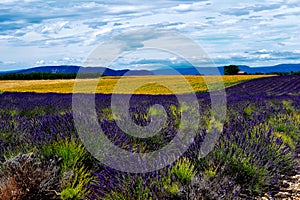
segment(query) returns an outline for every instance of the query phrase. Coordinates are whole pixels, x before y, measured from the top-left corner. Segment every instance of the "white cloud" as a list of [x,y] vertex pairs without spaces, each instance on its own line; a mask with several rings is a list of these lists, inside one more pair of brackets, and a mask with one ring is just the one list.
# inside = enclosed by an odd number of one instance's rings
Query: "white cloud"
[[180,5],[173,7],[172,10],[177,11],[190,11],[193,7],[193,5],[191,4],[180,4]]
[[262,59],[272,58],[270,54],[262,54],[258,56],[261,60]]
[[169,58],[169,60],[174,61],[178,59],[176,56],[172,56],[174,57]]
[[38,65],[42,65],[45,64],[45,61],[43,60],[38,60],[40,61],[36,61],[37,66]]
[[68,26],[68,21],[59,21],[57,22],[56,22],[44,25],[43,26],[42,30],[40,31],[42,34],[49,33],[57,33],[63,29],[67,24]]
[[116,6],[109,6],[108,9],[108,13],[113,14],[125,14],[137,12],[143,11],[147,9],[150,9],[150,6],[146,6],[132,5],[118,5]]
[[[246,2],[230,0],[226,1],[219,0],[203,1],[177,1],[172,0],[160,1],[140,1],[136,0],[130,1],[85,1],[81,0],[71,1],[60,1],[56,0],[47,2],[39,0],[2,0],[0,9],[3,16],[0,22],[0,48],[1,52],[0,59],[7,59],[16,63],[35,64],[34,62],[43,60],[47,63],[77,62],[76,57],[85,58],[99,44],[125,30],[149,26],[153,28],[162,28],[175,30],[201,43],[204,49],[218,61],[229,62],[233,60],[247,62],[255,62],[255,60],[266,60],[295,61],[297,54],[293,51],[300,48],[299,44],[300,38],[299,34],[300,24],[298,24],[300,13],[300,2],[296,0],[273,0],[267,1],[251,0]],[[130,49],[139,46],[141,38],[132,38],[128,37],[129,42],[126,48]],[[267,47],[268,49],[260,54],[252,54]],[[68,56],[71,60],[62,59]],[[144,39],[150,35],[143,35]]]
[[8,3],[12,3],[18,1],[16,0],[2,0],[1,3],[3,4]]
[[180,4],[171,8],[170,10],[178,12],[182,12],[197,11],[204,9],[207,5],[210,5],[209,1],[199,1],[201,2],[196,2],[188,4],[184,3],[185,4]]
[[27,33],[23,36],[19,38],[25,42],[33,42],[39,40],[45,39],[41,34],[34,32],[29,32]]
[[1,0],[0,4],[11,4],[24,3],[28,3],[39,2],[43,0]]
[[95,37],[100,36],[104,34],[110,33],[112,30],[112,28],[110,27],[105,27],[107,28],[103,28],[98,31],[95,31],[93,34]]
[[229,20],[224,20],[226,21],[221,22],[221,24],[226,25],[234,24],[240,21],[236,19],[227,19]]
[[14,61],[4,61],[3,63],[8,65],[12,65],[17,63]]
[[84,3],[77,5],[74,6],[74,8],[79,9],[84,9],[89,8],[87,9],[98,7],[102,6],[101,7],[105,6],[102,4],[98,4],[95,2],[87,2],[89,3]]
[[14,36],[8,35],[0,35],[0,40],[5,40],[14,38]]

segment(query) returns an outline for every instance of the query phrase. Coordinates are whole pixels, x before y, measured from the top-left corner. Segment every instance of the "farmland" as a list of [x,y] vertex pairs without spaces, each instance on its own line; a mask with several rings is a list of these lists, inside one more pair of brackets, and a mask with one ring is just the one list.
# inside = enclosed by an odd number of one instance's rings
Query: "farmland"
[[[0,179],[0,199],[152,199],[251,199],[266,195],[276,197],[282,189],[283,182],[296,174],[299,166],[300,135],[300,77],[296,75],[259,78],[240,83],[251,76],[224,77],[227,102],[227,113],[225,118],[212,117],[211,100],[202,80],[194,77],[187,77],[196,91],[203,91],[197,97],[198,108],[188,103],[180,104],[176,96],[164,91],[153,92],[149,88],[138,91],[130,99],[129,108],[130,120],[124,113],[114,114],[111,109],[111,89],[103,90],[119,79],[109,78],[99,83],[97,91],[105,91],[95,95],[96,120],[89,115],[89,99],[91,94],[78,94],[82,96],[81,106],[88,112],[81,112],[72,106],[73,94],[60,94],[73,92],[72,82],[63,80],[58,82],[44,81],[19,83],[14,81],[1,82],[0,107],[0,160],[1,164]],[[175,138],[178,130],[194,131],[195,136],[191,144],[176,161],[160,169],[142,173],[123,172],[100,162],[94,158],[83,144],[74,119],[76,114],[87,130],[98,131],[100,127],[108,139],[120,148],[133,153],[147,153],[159,150]],[[155,118],[154,126],[163,125],[158,134],[148,138],[133,137],[117,125],[123,124],[126,130],[131,130],[131,124],[126,119],[144,128]],[[218,131],[220,135],[212,150],[205,156],[199,157],[206,138]],[[187,121],[191,121],[195,113],[201,113],[195,127],[181,125],[181,117],[185,112],[189,113]],[[129,96],[125,93],[116,95],[119,108],[126,107],[124,101]],[[156,107],[150,108],[159,103],[164,108],[165,112]],[[189,102],[189,94],[184,94],[182,98]],[[176,77],[167,79],[178,84]],[[163,159],[166,163],[170,157],[163,155]],[[149,93],[166,95],[148,95]],[[90,143],[98,138],[91,138]],[[124,159],[120,157],[115,163]],[[129,80],[137,79],[129,77]],[[220,128],[221,123],[225,124]],[[94,80],[84,80],[89,82]]]
[[[73,93],[75,80],[23,80],[19,81],[15,80],[10,80],[8,81],[0,81],[0,91],[7,92],[19,92],[56,93]],[[122,81],[126,84],[122,84],[122,85],[120,90],[122,94],[128,94],[128,91],[135,87],[136,84],[142,82],[154,82],[162,81],[162,83],[170,84],[174,84],[176,88],[175,93],[200,92],[206,91],[207,87],[203,77],[199,76],[186,76],[187,81],[192,85],[194,91],[190,91],[184,86],[185,82],[181,79],[176,76],[138,76],[136,77],[122,77]],[[78,92],[89,93],[95,92],[88,89],[88,85],[97,85],[96,93],[110,94],[114,92],[114,88],[115,84],[119,81],[120,77],[104,77],[99,80],[97,79],[87,79],[77,80],[83,86],[77,90]],[[239,75],[241,76],[223,76],[222,79],[226,87],[244,81],[264,77],[267,75],[249,75],[245,76]],[[172,94],[169,90],[165,88],[160,86],[147,85],[140,88],[134,92],[137,94]],[[216,77],[210,76],[206,76],[213,81],[216,81]]]

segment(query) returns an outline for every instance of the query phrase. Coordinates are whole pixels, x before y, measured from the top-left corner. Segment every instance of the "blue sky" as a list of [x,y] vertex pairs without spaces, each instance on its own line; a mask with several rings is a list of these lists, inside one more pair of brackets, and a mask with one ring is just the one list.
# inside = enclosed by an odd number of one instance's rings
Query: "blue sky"
[[[246,1],[220,0],[181,1],[175,0],[156,1],[156,0],[148,1],[133,0],[91,1],[75,0],[71,1],[57,0],[1,0],[0,5],[0,71],[47,65],[81,65],[98,45],[127,30],[146,27],[167,29],[176,31],[196,41],[205,50],[216,65],[241,64],[252,66],[267,66],[282,63],[300,63],[300,26],[299,22],[300,14],[300,0],[250,0]],[[131,66],[137,69],[145,67],[148,60],[158,66],[162,63],[182,63],[181,59],[175,56],[152,52],[153,53],[139,53],[119,60],[124,64],[116,65],[120,68],[127,68]]]

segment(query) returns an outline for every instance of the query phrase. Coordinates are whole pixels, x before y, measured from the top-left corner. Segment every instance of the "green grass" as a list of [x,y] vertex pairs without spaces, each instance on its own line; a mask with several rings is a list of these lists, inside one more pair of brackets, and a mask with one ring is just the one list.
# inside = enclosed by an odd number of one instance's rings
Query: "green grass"
[[72,169],[78,165],[82,165],[81,164],[83,160],[87,155],[86,151],[82,143],[80,143],[75,139],[69,139],[71,140],[65,139],[61,140],[45,146],[42,150],[42,154],[48,157],[51,155],[56,155],[62,158],[63,159],[62,172],[63,173],[70,169]]
[[193,179],[197,172],[195,169],[195,166],[188,160],[189,159],[185,157],[181,159],[172,167],[171,172],[183,185],[185,185],[191,182],[192,178]]
[[167,176],[163,178],[162,181],[163,188],[166,190],[173,196],[177,194],[178,194],[179,188],[178,183],[176,182],[171,182],[171,177],[169,176]]
[[[77,140],[72,138],[73,139],[62,139],[56,142],[46,145],[42,148],[41,153],[46,157],[50,157],[56,155],[62,158],[61,171],[61,175],[62,179],[61,184],[62,191],[61,191],[60,195],[63,200],[72,199],[84,199],[85,195],[89,192],[87,188],[88,185],[92,179],[91,173],[84,163],[84,159],[87,159],[89,156],[82,143]],[[67,173],[72,174],[66,178]]]

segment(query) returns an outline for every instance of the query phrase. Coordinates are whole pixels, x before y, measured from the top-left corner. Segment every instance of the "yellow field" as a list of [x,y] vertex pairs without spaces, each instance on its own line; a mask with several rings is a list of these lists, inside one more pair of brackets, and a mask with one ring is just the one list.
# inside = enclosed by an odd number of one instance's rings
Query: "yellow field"
[[[90,93],[105,93],[103,94],[115,93],[132,94],[133,92],[137,94],[162,94],[200,92],[207,91],[208,89],[206,83],[211,83],[208,85],[216,85],[222,82],[226,88],[227,87],[243,81],[264,77],[268,77],[265,75],[237,75],[233,76],[190,76],[184,76],[185,78],[181,76],[141,76],[119,77],[106,77],[99,79],[64,80],[18,80],[0,81],[0,91],[5,92],[28,92],[47,93],[51,92],[58,93],[71,93],[75,92]],[[136,87],[138,83],[141,87]],[[115,86],[118,82],[118,87]],[[189,86],[193,86],[190,89]]]

